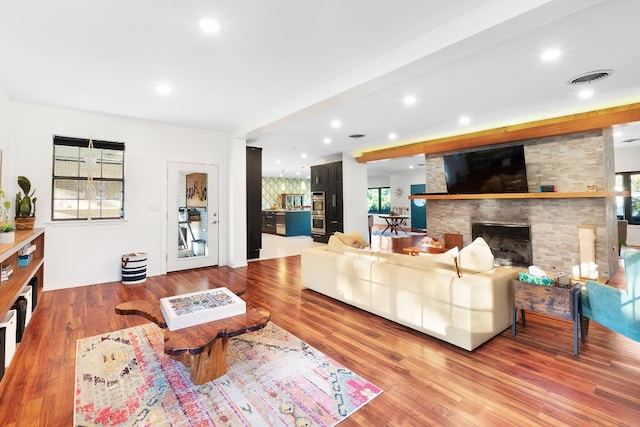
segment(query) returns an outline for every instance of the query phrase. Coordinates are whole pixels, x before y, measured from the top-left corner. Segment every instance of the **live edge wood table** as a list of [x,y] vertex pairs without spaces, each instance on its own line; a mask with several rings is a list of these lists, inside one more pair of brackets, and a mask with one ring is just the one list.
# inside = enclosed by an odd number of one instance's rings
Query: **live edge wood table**
[[117,314],[126,315],[138,315],[150,320],[163,329],[165,342],[164,349],[165,354],[182,363],[190,370],[191,379],[195,385],[201,385],[225,374],[227,370],[226,355],[228,339],[242,334],[246,332],[262,329],[270,321],[270,313],[266,310],[260,308],[247,310],[245,314],[233,316],[172,331],[168,330],[160,306],[160,300],[139,300],[122,303],[116,306],[115,310]]
[[517,310],[521,310],[522,327],[526,326],[525,310],[533,311],[539,313],[574,321],[574,354],[578,355],[578,334],[581,333],[581,341],[584,345],[585,340],[581,299],[580,284],[570,287],[547,286],[523,282],[513,279],[514,301],[512,325],[512,335],[516,336]]
[[410,255],[415,256],[419,255],[420,253],[437,254],[443,253],[447,251],[447,249],[443,248],[427,246],[413,246],[409,247],[404,247],[402,250]]

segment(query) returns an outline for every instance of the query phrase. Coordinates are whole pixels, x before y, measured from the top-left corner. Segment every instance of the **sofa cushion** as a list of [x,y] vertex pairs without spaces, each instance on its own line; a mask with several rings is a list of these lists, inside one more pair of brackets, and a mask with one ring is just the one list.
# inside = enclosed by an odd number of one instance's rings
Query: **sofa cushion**
[[479,273],[491,270],[494,266],[494,257],[489,246],[482,237],[478,237],[470,244],[460,250],[457,259],[459,271],[461,275]]

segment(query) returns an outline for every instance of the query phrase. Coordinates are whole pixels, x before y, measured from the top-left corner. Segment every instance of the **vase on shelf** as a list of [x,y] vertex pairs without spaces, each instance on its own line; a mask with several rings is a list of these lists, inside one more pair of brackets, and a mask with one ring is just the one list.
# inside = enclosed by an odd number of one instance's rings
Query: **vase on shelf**
[[15,231],[9,231],[7,232],[0,232],[0,244],[7,244],[14,243],[15,241]]
[[21,217],[17,216],[14,220],[17,229],[19,230],[32,229],[34,228],[35,220],[35,216]]

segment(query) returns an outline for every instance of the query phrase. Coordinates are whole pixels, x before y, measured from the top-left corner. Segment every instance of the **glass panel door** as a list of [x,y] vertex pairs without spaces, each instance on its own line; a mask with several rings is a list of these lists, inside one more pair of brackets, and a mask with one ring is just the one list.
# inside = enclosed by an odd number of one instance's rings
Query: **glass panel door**
[[217,173],[217,167],[212,165],[169,162],[168,204],[168,248],[167,271],[174,271],[209,266],[218,264],[218,248]]

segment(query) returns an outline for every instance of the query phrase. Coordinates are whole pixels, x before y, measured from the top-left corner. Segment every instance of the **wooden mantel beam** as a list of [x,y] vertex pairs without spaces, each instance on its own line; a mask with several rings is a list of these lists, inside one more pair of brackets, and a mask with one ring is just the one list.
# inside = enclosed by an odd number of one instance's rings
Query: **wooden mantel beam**
[[356,159],[360,164],[378,160],[406,157],[422,154],[434,154],[503,143],[557,136],[604,129],[617,124],[640,121],[640,103],[626,105],[580,113],[486,130],[466,134],[423,141],[399,146],[364,152]]

